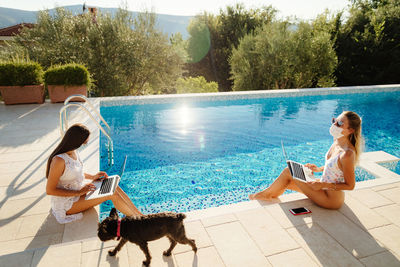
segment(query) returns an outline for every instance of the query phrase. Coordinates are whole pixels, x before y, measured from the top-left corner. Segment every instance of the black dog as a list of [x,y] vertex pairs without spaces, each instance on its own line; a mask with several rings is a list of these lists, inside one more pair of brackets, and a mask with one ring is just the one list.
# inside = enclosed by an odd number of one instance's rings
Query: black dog
[[185,244],[189,244],[195,253],[198,252],[194,240],[186,238],[183,220],[186,216],[181,213],[172,213],[168,212],[134,217],[126,217],[121,220],[118,218],[118,214],[115,208],[112,209],[108,217],[101,222],[98,227],[98,236],[101,241],[106,241],[117,238],[118,241],[120,237],[122,238],[118,245],[114,249],[109,251],[109,256],[115,256],[127,241],[137,244],[145,254],[146,260],[142,262],[147,267],[150,263],[151,257],[148,248],[147,242],[150,241],[156,240],[164,236],[167,236],[171,243],[169,249],[162,253],[166,256],[170,256],[173,249],[177,243]]

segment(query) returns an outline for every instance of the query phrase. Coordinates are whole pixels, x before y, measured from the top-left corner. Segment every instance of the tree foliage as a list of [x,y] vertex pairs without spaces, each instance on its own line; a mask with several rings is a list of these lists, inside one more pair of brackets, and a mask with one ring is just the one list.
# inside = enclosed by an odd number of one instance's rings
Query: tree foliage
[[394,83],[400,83],[400,2],[397,0],[387,0],[383,1],[375,0],[358,0],[353,2],[348,20],[341,27],[336,41],[335,48],[339,61],[336,72],[337,82],[338,85],[364,85]]
[[168,93],[175,92],[175,81],[181,76],[183,60],[170,44],[167,36],[155,28],[156,21],[155,14],[149,13],[142,13],[133,19],[127,10],[121,9],[114,15],[100,13],[95,17],[88,13],[75,16],[62,8],[58,8],[54,16],[50,15],[48,11],[39,12],[37,24],[34,28],[24,30],[10,46],[16,49],[24,48],[31,59],[37,61],[47,68],[55,64],[62,64],[75,62],[86,65],[94,80],[94,94],[100,96],[123,95],[137,95],[147,93]]
[[274,22],[263,26],[260,30],[253,34],[246,35],[242,40],[238,48],[233,50],[232,56],[230,61],[232,68],[232,77],[234,81],[233,90],[250,90],[273,89],[319,87],[334,86],[334,78],[332,74],[336,67],[337,59],[330,38],[330,34],[324,31],[314,28],[306,22],[302,22],[296,25],[296,29],[289,22]]
[[[247,34],[252,33],[256,28],[269,23],[273,20],[276,12],[271,6],[253,9],[246,9],[243,4],[237,4],[234,6],[227,6],[226,9],[221,9],[219,14],[215,16],[205,13],[196,17],[196,19],[192,22],[191,27],[199,30],[190,32],[188,43],[197,43],[193,40],[200,40],[207,36],[207,27],[210,34],[210,48],[204,58],[196,64],[187,67],[189,71],[188,75],[200,75],[205,77],[209,80],[217,81],[219,85],[220,90],[225,91],[230,91],[232,86],[232,82],[230,78],[231,67],[229,63],[229,59],[232,54],[232,49],[238,46],[240,39]],[[201,45],[199,49],[203,49],[206,45]],[[202,43],[206,44],[206,40]]]
[[179,78],[177,82],[177,93],[181,94],[182,93],[201,93],[214,92],[218,92],[218,84],[215,82],[207,82],[205,78],[201,76],[197,76],[199,77],[191,77]]

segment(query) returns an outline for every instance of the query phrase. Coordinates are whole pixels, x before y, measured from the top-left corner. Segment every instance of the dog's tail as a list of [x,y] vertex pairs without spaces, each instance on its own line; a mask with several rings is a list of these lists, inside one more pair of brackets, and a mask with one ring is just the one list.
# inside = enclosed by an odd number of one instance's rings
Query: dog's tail
[[187,216],[183,213],[180,213],[176,214],[176,219],[181,220],[185,219],[186,217]]

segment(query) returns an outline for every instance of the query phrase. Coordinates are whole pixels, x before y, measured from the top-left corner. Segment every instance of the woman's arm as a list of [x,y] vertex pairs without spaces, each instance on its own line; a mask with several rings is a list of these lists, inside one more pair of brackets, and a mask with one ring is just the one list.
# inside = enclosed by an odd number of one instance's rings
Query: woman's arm
[[345,182],[336,184],[337,185],[337,189],[335,190],[353,190],[355,186],[355,156],[353,151],[351,150],[347,150],[339,159],[339,164],[340,162],[339,168],[341,167],[344,177]]
[[108,176],[106,172],[101,171],[99,172],[95,175],[93,175],[85,173],[84,176],[85,174],[85,179],[93,180],[97,180],[103,178],[107,178]]
[[324,166],[319,167],[314,164],[306,163],[308,164],[303,165],[306,167],[310,169],[311,169],[312,172],[322,172],[324,170]]
[[70,190],[57,188],[58,183],[60,178],[63,173],[65,168],[65,164],[64,160],[58,157],[54,157],[50,165],[50,169],[49,174],[47,181],[46,188],[46,192],[48,195],[61,196],[66,196],[64,197],[73,196],[78,196],[83,195],[90,191],[94,186],[93,184],[89,184],[84,186],[81,190]]

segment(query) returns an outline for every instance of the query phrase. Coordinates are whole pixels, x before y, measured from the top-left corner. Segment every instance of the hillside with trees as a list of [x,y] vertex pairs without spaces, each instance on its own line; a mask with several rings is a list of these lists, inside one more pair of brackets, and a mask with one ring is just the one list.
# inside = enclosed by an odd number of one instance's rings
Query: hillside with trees
[[383,84],[400,84],[400,2],[396,0],[351,0],[349,4],[348,14],[325,12],[312,21],[303,21],[295,19],[278,19],[276,10],[271,6],[249,9],[243,4],[224,7],[218,14],[200,13],[191,20],[187,28],[188,38],[179,33],[169,35],[156,27],[157,14],[144,12],[134,17],[127,9],[120,9],[114,14],[99,12],[96,17],[89,13],[75,14],[59,7],[54,14],[44,11],[38,12],[37,25],[32,29],[25,28],[15,39],[0,49],[0,59],[5,60],[25,58],[38,62],[45,68],[55,65],[74,62],[84,64],[91,73],[94,84],[93,96],[158,94],[243,90],[259,90]]

